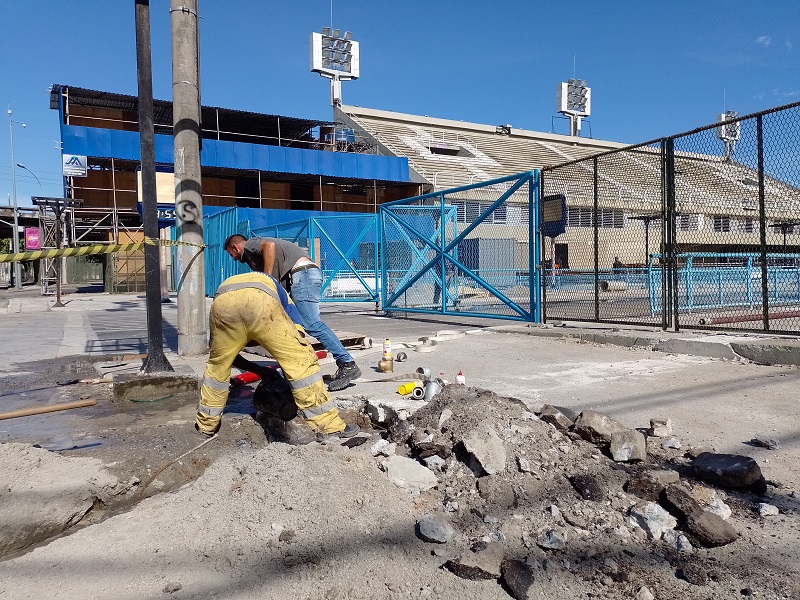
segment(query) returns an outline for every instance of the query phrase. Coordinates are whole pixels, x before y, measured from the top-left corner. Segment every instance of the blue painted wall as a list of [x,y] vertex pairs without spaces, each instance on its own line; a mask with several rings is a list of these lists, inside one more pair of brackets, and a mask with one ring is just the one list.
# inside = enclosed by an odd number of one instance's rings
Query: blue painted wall
[[[409,182],[408,158],[340,152],[333,152],[215,140],[202,139],[201,166],[276,172],[398,182]],[[138,161],[140,144],[138,132],[63,125],[62,132],[63,153]],[[156,163],[172,164],[174,159],[172,136],[155,135]]]

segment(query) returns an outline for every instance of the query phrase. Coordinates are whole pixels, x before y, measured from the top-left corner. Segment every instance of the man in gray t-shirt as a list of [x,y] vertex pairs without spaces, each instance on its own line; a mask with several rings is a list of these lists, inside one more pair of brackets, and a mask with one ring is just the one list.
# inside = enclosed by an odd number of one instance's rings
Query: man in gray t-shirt
[[329,391],[336,391],[344,389],[355,379],[361,376],[361,371],[335,334],[320,319],[320,302],[322,283],[322,275],[318,266],[299,245],[282,239],[254,237],[248,240],[237,233],[225,239],[224,248],[233,259],[248,264],[251,269],[273,275],[289,293],[300,314],[305,330],[320,342],[335,358],[338,369],[328,385]]

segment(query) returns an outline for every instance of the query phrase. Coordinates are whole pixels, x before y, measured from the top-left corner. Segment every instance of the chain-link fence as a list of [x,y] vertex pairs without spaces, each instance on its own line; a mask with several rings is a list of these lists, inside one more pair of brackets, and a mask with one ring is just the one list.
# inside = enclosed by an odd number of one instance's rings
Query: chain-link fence
[[532,209],[538,178],[537,173],[529,172],[487,182],[428,194],[381,205],[382,245],[383,307],[388,311],[460,314],[529,321],[538,318],[538,272],[536,265],[537,248],[531,246],[538,216]]
[[544,308],[546,319],[567,319],[660,325],[665,328],[695,327],[787,332],[800,331],[800,106],[796,103],[741,118],[727,112],[717,124],[642,145],[634,146],[542,170],[542,195],[564,194],[567,204],[565,233],[545,239],[543,258],[546,271]]

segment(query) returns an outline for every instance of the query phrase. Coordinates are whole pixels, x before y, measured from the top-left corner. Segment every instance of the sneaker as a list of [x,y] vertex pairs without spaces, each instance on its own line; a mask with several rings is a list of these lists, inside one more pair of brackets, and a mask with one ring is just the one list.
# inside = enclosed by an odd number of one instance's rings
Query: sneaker
[[360,427],[356,424],[347,424],[343,431],[330,433],[327,434],[319,432],[316,435],[316,441],[323,444],[333,443],[341,439],[351,438],[360,432]]
[[344,389],[349,385],[351,381],[360,377],[362,373],[360,369],[354,361],[344,363],[340,363],[337,371],[331,380],[328,384],[328,391],[338,391]]

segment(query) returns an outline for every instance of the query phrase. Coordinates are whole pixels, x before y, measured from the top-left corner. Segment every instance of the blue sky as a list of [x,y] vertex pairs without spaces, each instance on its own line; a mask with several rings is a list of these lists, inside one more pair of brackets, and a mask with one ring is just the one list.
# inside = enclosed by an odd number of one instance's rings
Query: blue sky
[[[344,104],[489,124],[512,124],[515,128],[566,133],[566,122],[554,118],[556,85],[574,75],[587,80],[592,90],[592,114],[582,134],[605,140],[637,143],[707,125],[725,108],[746,114],[800,100],[800,2],[796,0],[623,0],[616,1],[456,0],[333,0],[301,0],[200,0],[201,87],[203,103],[235,109],[330,120],[329,83],[309,70],[309,34],[328,24],[349,31],[361,46],[361,79],[343,84]],[[37,174],[43,191],[28,172],[17,169],[18,204],[28,205],[30,195],[62,195],[57,112],[49,109],[48,86],[56,83],[136,95],[134,0],[4,0],[0,9],[0,97],[4,117],[0,137],[0,204],[7,204],[12,188],[8,109],[28,127],[14,126],[14,159]],[[171,98],[169,0],[151,0],[154,97]]]

